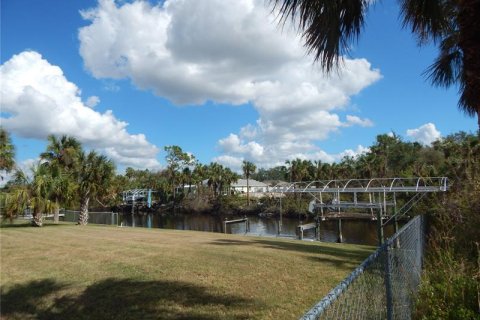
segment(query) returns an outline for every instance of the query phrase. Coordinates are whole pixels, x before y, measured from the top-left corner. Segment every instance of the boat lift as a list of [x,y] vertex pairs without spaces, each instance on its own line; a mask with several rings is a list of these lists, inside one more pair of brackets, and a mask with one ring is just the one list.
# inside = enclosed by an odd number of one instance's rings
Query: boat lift
[[[338,218],[339,224],[339,242],[342,242],[341,227],[342,209],[368,209],[372,220],[377,220],[377,230],[380,246],[384,239],[383,229],[389,222],[394,221],[395,232],[398,232],[398,219],[404,217],[410,209],[428,193],[441,192],[446,192],[448,188],[448,177],[414,177],[412,178],[386,178],[331,180],[304,182],[294,182],[287,186],[275,186],[269,191],[280,198],[280,210],[279,233],[281,232],[282,217],[281,210],[281,198],[287,194],[293,193],[310,194],[313,198],[309,205],[309,212],[317,212],[317,223],[319,228],[320,220],[324,220],[329,217]],[[402,194],[404,201],[401,207],[397,208],[397,194]],[[350,218],[362,214],[353,212],[349,214]],[[320,232],[316,232],[318,241]]]
[[135,204],[136,205],[140,204],[143,205],[147,205],[148,208],[151,208],[152,204],[152,193],[155,192],[150,189],[130,189],[132,190],[127,190],[122,192],[122,199],[124,204],[133,206],[132,207],[132,213],[134,213]]

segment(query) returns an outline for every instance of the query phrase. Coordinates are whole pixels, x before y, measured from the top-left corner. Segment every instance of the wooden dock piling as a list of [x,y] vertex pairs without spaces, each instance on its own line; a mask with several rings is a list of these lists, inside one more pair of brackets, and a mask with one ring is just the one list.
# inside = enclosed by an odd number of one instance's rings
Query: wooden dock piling
[[342,225],[342,219],[338,219],[337,230],[337,242],[339,243],[343,243]]
[[250,226],[249,219],[246,217],[244,217],[244,218],[232,220],[227,220],[227,218],[225,218],[224,225],[224,233],[227,233],[227,224],[244,223],[245,223],[245,231],[246,233],[250,231]]

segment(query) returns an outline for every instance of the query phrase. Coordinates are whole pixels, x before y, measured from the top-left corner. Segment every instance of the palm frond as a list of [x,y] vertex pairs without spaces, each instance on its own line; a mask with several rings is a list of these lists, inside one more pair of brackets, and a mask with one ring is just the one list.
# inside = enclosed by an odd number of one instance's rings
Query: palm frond
[[479,129],[479,133],[480,131],[480,114],[478,114],[479,110],[476,110],[473,106],[471,102],[472,99],[469,94],[470,92],[466,90],[466,85],[462,80],[459,91],[460,92],[460,96],[458,104],[459,109],[469,116],[473,118],[476,114],[479,118],[478,117]]
[[401,15],[403,18],[403,27],[407,27],[410,26],[412,33],[416,34],[421,45],[431,40],[436,41],[442,39],[443,35],[450,32],[455,27],[452,23],[452,19],[455,8],[456,7],[451,5],[451,1],[445,0],[403,0],[401,3]]
[[280,22],[284,24],[290,19],[293,23],[297,25],[301,31],[309,54],[313,53],[316,62],[320,62],[321,66],[326,72],[330,72],[332,68],[338,66],[339,59],[348,53],[351,42],[356,41],[364,25],[364,16],[369,2],[365,0],[339,0],[335,1],[327,0],[270,0],[275,3],[274,8],[279,10]]
[[463,71],[463,61],[462,63],[463,56],[461,48],[458,45],[458,33],[453,33],[445,37],[441,42],[439,55],[431,66],[423,73],[432,84],[436,86],[448,87],[458,82],[461,82],[461,75]]

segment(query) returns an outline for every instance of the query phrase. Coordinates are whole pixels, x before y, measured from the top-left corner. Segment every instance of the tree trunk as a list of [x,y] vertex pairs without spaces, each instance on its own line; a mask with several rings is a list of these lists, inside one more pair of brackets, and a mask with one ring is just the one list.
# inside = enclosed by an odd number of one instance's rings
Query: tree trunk
[[195,198],[198,199],[200,198],[200,194],[201,190],[200,191],[201,185],[201,183],[197,183],[199,184],[196,184],[196,191]]
[[54,223],[57,224],[58,224],[59,220],[59,216],[60,206],[58,200],[56,200],[54,210]]
[[37,212],[34,208],[34,211],[32,217],[32,225],[36,227],[42,227],[43,225],[43,216],[41,212]]
[[82,197],[80,205],[80,211],[79,218],[77,224],[80,225],[86,225],[88,222],[88,210],[90,198],[89,196],[85,196],[87,197]]

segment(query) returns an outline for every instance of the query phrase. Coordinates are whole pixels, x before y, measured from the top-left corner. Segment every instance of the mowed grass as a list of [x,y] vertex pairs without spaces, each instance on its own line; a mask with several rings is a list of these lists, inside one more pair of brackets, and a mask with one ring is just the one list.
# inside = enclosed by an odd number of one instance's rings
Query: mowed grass
[[355,245],[323,243],[198,232],[136,228],[122,228],[92,225],[82,227],[69,224],[59,224],[40,228],[18,225],[0,228],[1,260],[1,319],[296,319],[327,293],[373,251],[372,247]]

